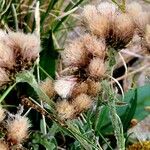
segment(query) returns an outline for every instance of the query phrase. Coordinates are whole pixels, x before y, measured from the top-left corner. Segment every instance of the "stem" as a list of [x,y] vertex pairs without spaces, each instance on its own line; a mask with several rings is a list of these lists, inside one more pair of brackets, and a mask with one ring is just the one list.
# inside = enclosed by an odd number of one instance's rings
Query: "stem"
[[[35,13],[35,18],[36,26],[35,31],[37,35],[37,37],[38,35],[40,39],[40,17],[39,4],[39,0],[36,4]],[[37,60],[37,77],[38,85],[40,83],[40,79],[39,64],[39,57]],[[46,123],[45,117],[46,116],[42,115],[42,118],[44,130],[44,134],[47,134]],[[43,103],[41,99],[40,101],[42,109],[43,107]]]
[[115,103],[115,99],[112,97],[111,96],[109,102],[108,100],[108,104],[110,111],[110,116],[112,123],[113,129],[114,127],[115,137],[116,137],[118,150],[125,150],[125,139],[123,133],[123,127],[120,119],[118,115],[117,114]]
[[13,85],[8,88],[0,98],[0,104],[10,92],[15,86],[16,85],[16,81]]
[[12,9],[13,15],[14,18],[16,31],[18,31],[18,22],[16,10],[14,6],[14,4],[11,5]]

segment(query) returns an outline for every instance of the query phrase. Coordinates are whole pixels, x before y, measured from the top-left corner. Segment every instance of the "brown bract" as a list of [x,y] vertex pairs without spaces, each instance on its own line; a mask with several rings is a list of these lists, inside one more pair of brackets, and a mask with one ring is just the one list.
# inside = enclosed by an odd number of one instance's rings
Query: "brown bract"
[[93,80],[89,79],[87,81],[88,86],[88,90],[87,94],[94,97],[98,96],[99,92],[100,92],[101,88],[100,82],[97,82]]

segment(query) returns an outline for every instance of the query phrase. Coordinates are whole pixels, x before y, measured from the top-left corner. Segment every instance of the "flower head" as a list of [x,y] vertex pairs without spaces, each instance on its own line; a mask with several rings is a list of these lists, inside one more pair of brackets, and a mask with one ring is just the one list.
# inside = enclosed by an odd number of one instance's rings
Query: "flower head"
[[58,117],[59,116],[61,120],[72,119],[74,117],[75,111],[74,106],[71,104],[66,100],[62,100],[62,101],[56,103],[56,109],[58,113]]
[[133,19],[136,26],[137,27],[140,34],[144,32],[146,25],[150,23],[150,16],[149,12],[143,11],[142,7],[139,3],[135,2],[133,2],[127,5],[127,12],[132,18]]
[[145,43],[148,49],[150,50],[150,25],[147,25],[146,28],[145,34],[144,39],[145,37]]
[[76,82],[76,78],[69,76],[65,76],[67,77],[58,78],[60,79],[56,80],[54,84],[54,88],[58,95],[62,97],[62,98],[66,98],[70,96],[72,92],[74,85],[75,87]]
[[49,78],[46,78],[46,80],[40,83],[40,87],[46,94],[47,96],[48,94],[49,98],[52,98],[55,94],[54,85],[53,81]]
[[102,60],[98,58],[93,58],[90,63],[89,66],[88,70],[89,68],[89,72],[90,76],[95,77],[93,78],[98,78],[103,76],[106,70],[105,67],[103,60]]
[[83,14],[84,19],[85,17],[85,22],[88,26],[91,31],[92,32],[96,35],[97,35],[103,38],[104,37],[105,37],[108,31],[109,26],[109,22],[107,18],[103,15],[99,14],[98,11],[95,6],[89,5],[88,5],[84,7]]
[[88,89],[88,84],[85,82],[79,82],[81,83],[77,83],[74,87],[72,91],[72,92],[71,96],[73,97],[77,97],[76,96],[82,93],[87,93]]
[[72,43],[66,47],[66,48],[62,53],[62,59],[65,66],[73,66],[77,67],[79,66],[83,66],[87,63],[88,57],[87,59],[87,54],[83,46],[83,44],[80,39],[75,40],[73,43]]
[[122,48],[128,44],[131,40],[133,38],[134,32],[135,31],[134,28],[134,24],[132,19],[129,15],[125,14],[121,14],[117,16],[114,23],[113,28],[113,35],[110,43],[112,42],[113,47],[116,48]]
[[117,12],[117,6],[115,4],[107,2],[103,2],[99,4],[97,8],[99,13],[107,17],[107,18],[113,20],[111,19],[116,19],[114,18]]
[[11,50],[8,46],[3,43],[0,43],[0,67],[12,69],[15,65],[15,59],[13,50]]
[[77,112],[81,112],[88,109],[89,108],[90,108],[93,102],[90,97],[86,94],[81,94],[79,95],[73,100],[73,104]]
[[27,138],[28,134],[28,130],[31,125],[30,124],[28,118],[27,118],[23,116],[21,116],[17,114],[13,120],[10,120],[6,123],[8,124],[7,127],[8,132],[7,135],[8,140],[11,141],[12,144],[18,144],[23,142],[23,140],[25,140]]
[[133,15],[133,17],[137,15],[141,12],[142,12],[142,8],[140,4],[139,3],[134,1],[134,2],[131,3],[127,5],[127,13],[129,13],[132,17]]
[[83,36],[82,39],[82,40],[84,44],[85,49],[95,57],[95,56],[100,58],[103,59],[104,59],[105,55],[106,46],[104,41],[105,40],[99,39],[96,37],[89,34],[87,34]]
[[89,80],[91,79],[87,80],[88,88],[88,93],[87,91],[88,95],[89,95],[94,97],[98,95],[101,89],[101,87],[100,83],[93,80]]
[[10,41],[10,45],[9,43],[10,48],[14,50],[16,54],[17,53],[21,53],[19,54],[21,55],[23,60],[28,61],[35,61],[39,55],[40,49],[40,40],[36,35],[32,34],[25,34],[21,32],[9,32],[8,34]]

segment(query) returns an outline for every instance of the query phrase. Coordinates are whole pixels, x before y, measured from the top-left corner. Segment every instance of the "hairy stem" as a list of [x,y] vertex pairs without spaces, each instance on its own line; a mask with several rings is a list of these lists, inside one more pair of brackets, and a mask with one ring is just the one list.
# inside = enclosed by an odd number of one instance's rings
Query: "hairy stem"
[[110,99],[108,103],[108,104],[110,111],[110,116],[112,123],[113,129],[114,127],[115,137],[116,137],[118,150],[125,150],[125,139],[123,133],[123,127],[120,119],[118,115],[117,114],[115,102],[115,99],[112,97],[110,97]]

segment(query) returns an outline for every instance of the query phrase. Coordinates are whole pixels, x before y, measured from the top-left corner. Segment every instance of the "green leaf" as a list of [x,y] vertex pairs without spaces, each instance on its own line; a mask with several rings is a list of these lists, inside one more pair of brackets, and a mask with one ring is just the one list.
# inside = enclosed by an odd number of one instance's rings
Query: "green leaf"
[[47,149],[45,150],[56,150],[57,148],[57,144],[56,140],[53,136],[47,135],[45,135],[41,134],[43,133],[37,132],[35,133],[31,136],[32,142],[33,145],[40,144],[44,147]]
[[126,132],[130,125],[131,120],[133,117],[135,113],[137,105],[137,88],[134,93],[135,94],[133,98],[132,96],[132,99],[131,99],[129,104],[128,104],[125,112],[121,117],[122,122],[125,133]]
[[[117,114],[121,117],[124,127],[124,131],[125,131],[129,128],[131,119],[134,118],[135,118],[140,121],[141,120],[142,120],[150,113],[144,110],[146,109],[143,109],[147,106],[150,106],[150,85],[145,85],[145,86],[130,90],[127,92],[125,94],[124,102],[128,103],[127,104],[126,106],[122,106],[117,108]],[[106,135],[107,134],[112,134],[113,132],[111,123],[109,117],[108,108],[105,106],[104,106],[99,116],[99,122],[96,130],[101,132],[101,133]]]
[[[75,2],[73,6],[71,1],[70,3],[69,3],[65,9],[64,12],[66,12],[76,7],[82,3],[83,1],[84,0],[80,0],[76,2]],[[56,23],[54,24],[52,30],[53,28],[53,32],[56,32],[62,24],[65,20],[66,22],[66,18],[67,19],[69,15],[61,19],[61,22],[60,20]]]
[[59,0],[51,0],[49,3],[48,7],[46,11],[41,17],[41,33],[43,30],[44,22],[47,16],[48,18],[49,14],[49,13],[53,8],[58,1]]
[[[40,54],[40,65],[50,76],[54,78],[55,77],[56,65],[56,60],[58,57],[58,53],[54,48],[54,46],[52,36],[52,31],[50,31],[49,36],[49,37],[50,38],[46,39],[47,38],[43,39],[44,41],[42,45],[43,45],[43,49]],[[40,75],[41,79],[45,79],[47,76],[42,72],[40,72]]]

